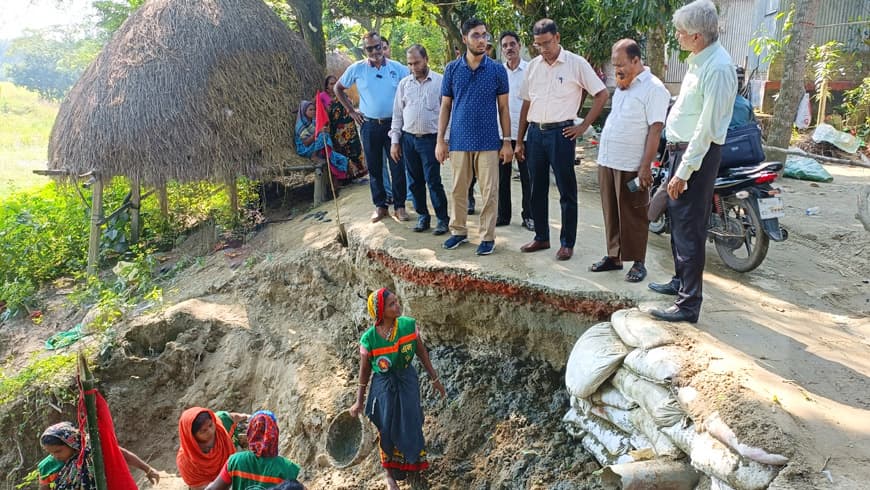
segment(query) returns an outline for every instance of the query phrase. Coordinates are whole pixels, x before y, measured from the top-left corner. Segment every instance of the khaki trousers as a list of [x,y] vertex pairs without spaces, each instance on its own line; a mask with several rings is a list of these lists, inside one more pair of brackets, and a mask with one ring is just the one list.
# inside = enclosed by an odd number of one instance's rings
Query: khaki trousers
[[649,204],[649,190],[641,190],[631,193],[625,184],[638,176],[636,172],[622,171],[599,165],[598,170],[598,176],[605,229],[605,234],[607,246],[607,255],[623,261],[635,261],[644,262],[647,246],[649,220],[646,215]]
[[482,241],[494,241],[498,206],[499,162],[498,152],[493,150],[476,152],[456,151],[451,151],[450,156],[453,178],[452,182],[451,219],[449,227],[452,235],[457,236],[468,236],[468,231],[466,225],[468,197],[468,190],[472,177],[476,174],[480,187],[483,205],[480,210],[479,231]]

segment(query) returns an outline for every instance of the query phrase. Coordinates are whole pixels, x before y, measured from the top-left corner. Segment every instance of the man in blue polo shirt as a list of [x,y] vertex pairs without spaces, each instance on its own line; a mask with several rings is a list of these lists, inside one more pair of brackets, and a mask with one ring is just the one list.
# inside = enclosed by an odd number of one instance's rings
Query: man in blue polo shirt
[[[383,177],[383,154],[389,155],[390,140],[388,133],[390,129],[394,97],[400,80],[409,74],[408,68],[403,65],[384,56],[382,40],[377,32],[372,31],[365,34],[363,38],[363,47],[369,57],[350,65],[335,85],[335,95],[360,128],[361,138],[365,159],[369,167],[369,179],[373,202],[376,208],[371,218],[371,222],[378,222],[388,215]],[[406,182],[404,170],[400,164],[388,156],[394,196],[406,196]],[[356,83],[360,98],[359,111],[353,107],[345,91]],[[394,204],[396,216],[399,220],[408,221],[404,200],[396,199]]]
[[[449,227],[452,235],[442,246],[447,249],[454,249],[468,241],[466,223],[469,184],[473,175],[477,175],[483,202],[479,223],[480,243],[476,252],[479,256],[493,253],[498,202],[499,160],[510,166],[513,157],[508,99],[509,87],[508,76],[504,66],[486,56],[486,46],[492,39],[483,21],[472,18],[462,24],[463,43],[467,46],[466,54],[446,66],[442,82],[442,99],[436,150],[436,156],[442,164],[450,157],[453,177],[451,221]],[[497,127],[492,123],[498,119],[504,138],[500,138]],[[448,122],[450,126],[449,149],[445,138]]]

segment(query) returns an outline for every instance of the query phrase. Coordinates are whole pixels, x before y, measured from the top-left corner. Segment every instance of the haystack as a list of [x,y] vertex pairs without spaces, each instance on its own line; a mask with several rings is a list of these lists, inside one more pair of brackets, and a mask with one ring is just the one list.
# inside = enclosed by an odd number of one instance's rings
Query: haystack
[[224,180],[239,175],[260,177],[295,156],[293,145],[295,111],[301,98],[310,99],[322,83],[322,72],[302,38],[289,30],[261,0],[150,0],[130,16],[74,86],[60,108],[49,141],[48,168],[82,174],[96,169],[104,179],[121,174],[147,184],[160,185],[168,181]]

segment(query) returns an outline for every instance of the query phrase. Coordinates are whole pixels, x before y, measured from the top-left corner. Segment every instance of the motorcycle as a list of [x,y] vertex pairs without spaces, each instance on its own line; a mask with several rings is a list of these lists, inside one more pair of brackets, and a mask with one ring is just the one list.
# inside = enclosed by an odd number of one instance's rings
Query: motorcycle
[[[779,242],[788,239],[788,231],[779,226],[779,218],[784,216],[784,206],[779,190],[770,185],[778,176],[777,171],[783,167],[780,162],[763,162],[756,165],[731,168],[720,168],[715,182],[712,209],[708,224],[707,239],[713,242],[719,256],[728,267],[739,272],[748,272],[758,267],[766,257],[770,240]],[[653,163],[651,195],[668,182],[668,169],[658,161]],[[670,233],[670,222],[666,208],[658,218],[650,222],[649,230],[655,234]],[[667,162],[667,154],[663,153],[661,161]]]

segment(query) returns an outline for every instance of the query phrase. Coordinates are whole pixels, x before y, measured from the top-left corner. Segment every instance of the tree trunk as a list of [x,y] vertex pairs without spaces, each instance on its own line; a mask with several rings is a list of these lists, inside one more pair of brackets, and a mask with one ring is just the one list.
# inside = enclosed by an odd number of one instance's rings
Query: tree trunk
[[447,55],[446,59],[451,60],[455,59],[454,48],[458,47],[460,51],[464,51],[464,46],[462,40],[462,34],[458,25],[453,21],[452,16],[453,4],[444,5],[439,3],[438,8],[438,14],[436,18],[436,22],[442,30],[445,36]]
[[322,22],[323,12],[323,2],[320,0],[287,0],[287,2],[294,10],[300,29],[300,34],[304,39],[311,50],[315,59],[322,67],[326,67],[326,48]]
[[[784,68],[779,96],[775,104],[770,128],[767,139],[768,145],[784,148],[788,148],[799,104],[805,90],[806,57],[808,48],[811,43],[820,0],[794,0],[795,8],[790,42],[783,48]],[[772,152],[767,158],[784,162],[787,156],[780,152]]]
[[664,26],[662,25],[649,31],[648,36],[646,59],[648,65],[652,73],[660,79],[664,80],[665,76],[665,35]]

